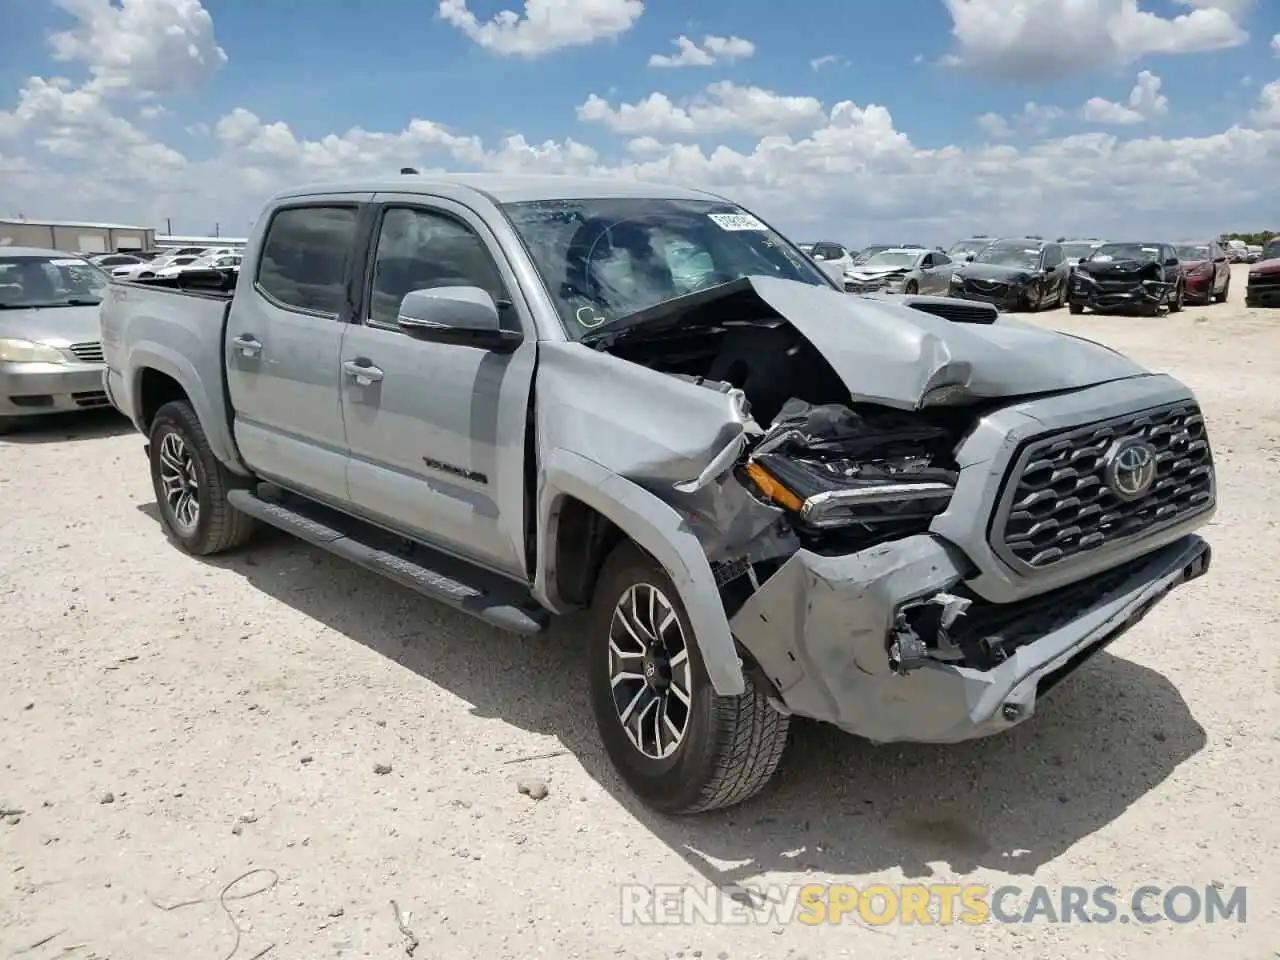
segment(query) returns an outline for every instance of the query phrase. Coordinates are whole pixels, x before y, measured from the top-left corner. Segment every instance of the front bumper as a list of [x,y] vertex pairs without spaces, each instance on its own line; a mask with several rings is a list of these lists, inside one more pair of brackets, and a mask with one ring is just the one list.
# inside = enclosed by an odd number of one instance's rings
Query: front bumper
[[970,616],[998,624],[999,636],[1021,638],[1004,660],[989,668],[926,658],[904,673],[892,667],[887,648],[899,632],[902,610],[940,594],[962,594],[968,563],[952,546],[932,535],[919,535],[843,557],[824,557],[803,550],[792,556],[732,617],[733,632],[777,690],[786,710],[831,724],[874,741],[960,742],[1002,732],[1032,716],[1041,695],[1130,628],[1174,588],[1207,572],[1211,548],[1201,537],[1189,534],[1131,563],[1052,594],[1009,605],[975,603],[959,622]]
[[1247,307],[1275,307],[1280,306],[1280,275],[1266,276],[1262,281],[1255,279],[1250,281],[1247,286],[1245,300]]
[[1140,308],[1149,309],[1166,303],[1166,292],[1171,285],[1160,282],[1134,281],[1130,283],[1110,281],[1104,285],[1073,279],[1068,292],[1068,304],[1086,307],[1092,310],[1118,310]]
[[1027,304],[1030,294],[1030,285],[1023,283],[1003,283],[995,289],[983,289],[967,283],[962,285],[952,284],[948,288],[950,296],[954,298],[993,304],[1005,311],[1015,311]]
[[80,363],[53,364],[49,363],[6,363],[0,363],[0,417],[23,417],[75,411],[109,406],[110,402],[103,388],[104,365]]

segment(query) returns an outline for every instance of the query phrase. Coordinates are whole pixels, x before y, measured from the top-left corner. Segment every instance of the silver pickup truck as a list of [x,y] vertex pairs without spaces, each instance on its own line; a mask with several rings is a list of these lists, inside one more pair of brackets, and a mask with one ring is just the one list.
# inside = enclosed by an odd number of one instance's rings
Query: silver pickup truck
[[663,812],[692,813],[737,803],[757,793],[777,768],[792,715],[818,719],[874,741],[956,742],[1001,732],[1031,717],[1042,695],[1142,617],[1173,588],[1206,572],[1211,551],[1197,534],[1216,509],[1214,468],[1200,408],[1188,387],[1100,345],[999,316],[992,306],[941,297],[846,295],[794,245],[744,208],[705,192],[633,182],[538,177],[414,176],[293,189],[272,199],[257,221],[238,279],[213,272],[111,285],[101,311],[108,394],[144,435],[162,521],[174,543],[197,556],[246,543],[257,523],[272,524],[413,589],[518,634],[539,633],[553,614],[590,609],[584,664],[600,735],[622,779],[647,803]]

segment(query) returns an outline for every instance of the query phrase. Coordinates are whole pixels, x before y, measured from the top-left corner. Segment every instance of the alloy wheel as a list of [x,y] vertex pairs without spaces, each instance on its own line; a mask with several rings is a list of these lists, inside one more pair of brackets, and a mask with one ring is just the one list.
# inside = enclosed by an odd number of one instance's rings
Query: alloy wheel
[[159,454],[159,478],[166,504],[173,522],[183,536],[193,535],[199,522],[199,482],[195,460],[183,437],[175,432],[167,432],[161,440]]
[[608,649],[610,683],[619,722],[634,746],[647,758],[660,761],[671,757],[683,742],[690,720],[692,704],[692,674],[687,638],[673,603],[659,588],[647,583],[637,583],[628,588],[617,602],[611,619]]

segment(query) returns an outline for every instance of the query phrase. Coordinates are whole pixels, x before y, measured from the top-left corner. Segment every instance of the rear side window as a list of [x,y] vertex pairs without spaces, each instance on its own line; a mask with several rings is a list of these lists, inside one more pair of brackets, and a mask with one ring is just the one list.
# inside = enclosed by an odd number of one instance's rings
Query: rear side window
[[257,284],[263,293],[286,308],[336,316],[342,311],[346,298],[346,284],[350,258],[356,235],[357,211],[356,206],[318,205],[282,209],[276,213],[269,225],[259,264]]

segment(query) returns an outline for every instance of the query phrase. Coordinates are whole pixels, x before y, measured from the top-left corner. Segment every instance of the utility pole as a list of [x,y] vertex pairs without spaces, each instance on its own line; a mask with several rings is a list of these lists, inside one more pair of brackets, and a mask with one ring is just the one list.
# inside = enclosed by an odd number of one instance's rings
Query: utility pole
[[172,236],[171,218],[166,217],[166,233],[171,236]]
[[215,237],[220,237],[220,223],[215,223],[215,234],[214,232]]

